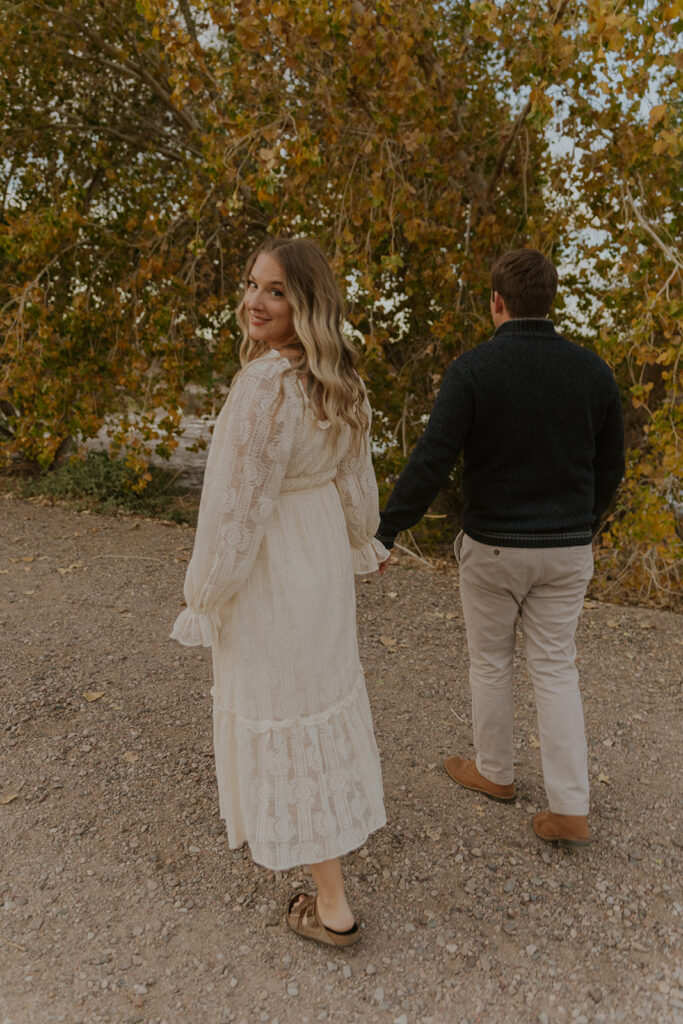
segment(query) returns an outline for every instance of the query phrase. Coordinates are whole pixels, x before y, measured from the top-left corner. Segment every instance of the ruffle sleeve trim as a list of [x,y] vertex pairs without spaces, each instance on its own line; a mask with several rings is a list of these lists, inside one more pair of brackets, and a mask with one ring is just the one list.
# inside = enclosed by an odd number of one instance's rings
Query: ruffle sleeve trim
[[216,609],[205,612],[201,612],[189,607],[183,610],[176,620],[170,638],[178,641],[185,646],[198,646],[211,647],[215,641],[222,622]]
[[371,573],[377,571],[380,564],[390,557],[390,553],[377,538],[373,538],[372,541],[361,547],[351,549],[352,557],[352,566],[354,574],[358,575]]

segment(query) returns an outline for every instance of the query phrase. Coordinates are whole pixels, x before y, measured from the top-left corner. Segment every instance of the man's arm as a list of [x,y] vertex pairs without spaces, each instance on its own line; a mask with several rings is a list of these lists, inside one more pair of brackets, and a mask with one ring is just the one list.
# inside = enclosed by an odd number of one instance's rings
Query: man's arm
[[593,461],[595,502],[593,512],[595,529],[608,506],[623,476],[625,467],[624,450],[624,433],[621,398],[616,383],[612,377],[612,393],[604,421],[595,439],[595,455]]
[[472,392],[455,361],[447,370],[427,425],[398,480],[380,517],[380,525],[376,535],[388,548],[392,547],[398,533],[415,525],[428,509],[446,480],[462,448],[472,423],[474,408]]

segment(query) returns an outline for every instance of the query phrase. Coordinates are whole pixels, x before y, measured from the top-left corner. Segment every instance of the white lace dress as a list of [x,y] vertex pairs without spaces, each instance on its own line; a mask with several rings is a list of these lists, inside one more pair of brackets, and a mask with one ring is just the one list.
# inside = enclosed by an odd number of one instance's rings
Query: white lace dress
[[212,646],[214,674],[214,740],[221,815],[225,819],[231,848],[248,841],[255,862],[279,870],[343,855],[363,844],[369,833],[385,824],[380,764],[357,644],[353,572],[373,572],[388,553],[373,537],[379,523],[377,490],[368,444],[355,456],[346,429],[335,445],[324,423],[319,422],[293,372],[282,376],[290,363],[274,351],[248,364],[238,375],[216,424],[206,470],[194,550],[185,581],[186,608],[178,617],[171,636],[184,644]]

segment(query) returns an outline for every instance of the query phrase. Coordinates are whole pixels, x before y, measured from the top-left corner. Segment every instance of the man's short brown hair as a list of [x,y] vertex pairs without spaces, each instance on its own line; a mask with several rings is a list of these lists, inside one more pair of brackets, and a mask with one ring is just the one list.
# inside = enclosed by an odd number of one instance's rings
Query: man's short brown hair
[[491,275],[492,292],[497,292],[502,296],[508,311],[513,318],[534,317],[546,317],[552,305],[557,291],[558,275],[553,263],[540,251],[533,249],[520,249],[506,253],[497,259],[492,268]]

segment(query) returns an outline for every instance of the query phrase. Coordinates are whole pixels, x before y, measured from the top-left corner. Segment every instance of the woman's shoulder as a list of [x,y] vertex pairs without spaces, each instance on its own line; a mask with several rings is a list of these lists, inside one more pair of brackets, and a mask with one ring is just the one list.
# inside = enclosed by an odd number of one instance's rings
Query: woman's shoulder
[[231,393],[250,394],[280,394],[289,391],[287,378],[281,379],[291,365],[287,359],[276,352],[271,351],[249,362],[238,372],[233,381],[230,389]]
[[236,380],[241,378],[251,381],[278,381],[291,365],[288,359],[274,350],[272,350],[247,363],[238,373]]
[[233,379],[225,405],[225,409],[239,410],[239,414],[252,419],[266,414],[274,408],[282,411],[287,418],[291,417],[295,400],[299,406],[301,395],[297,386],[295,373],[286,373],[291,364],[286,358],[274,351],[266,353],[246,364]]

